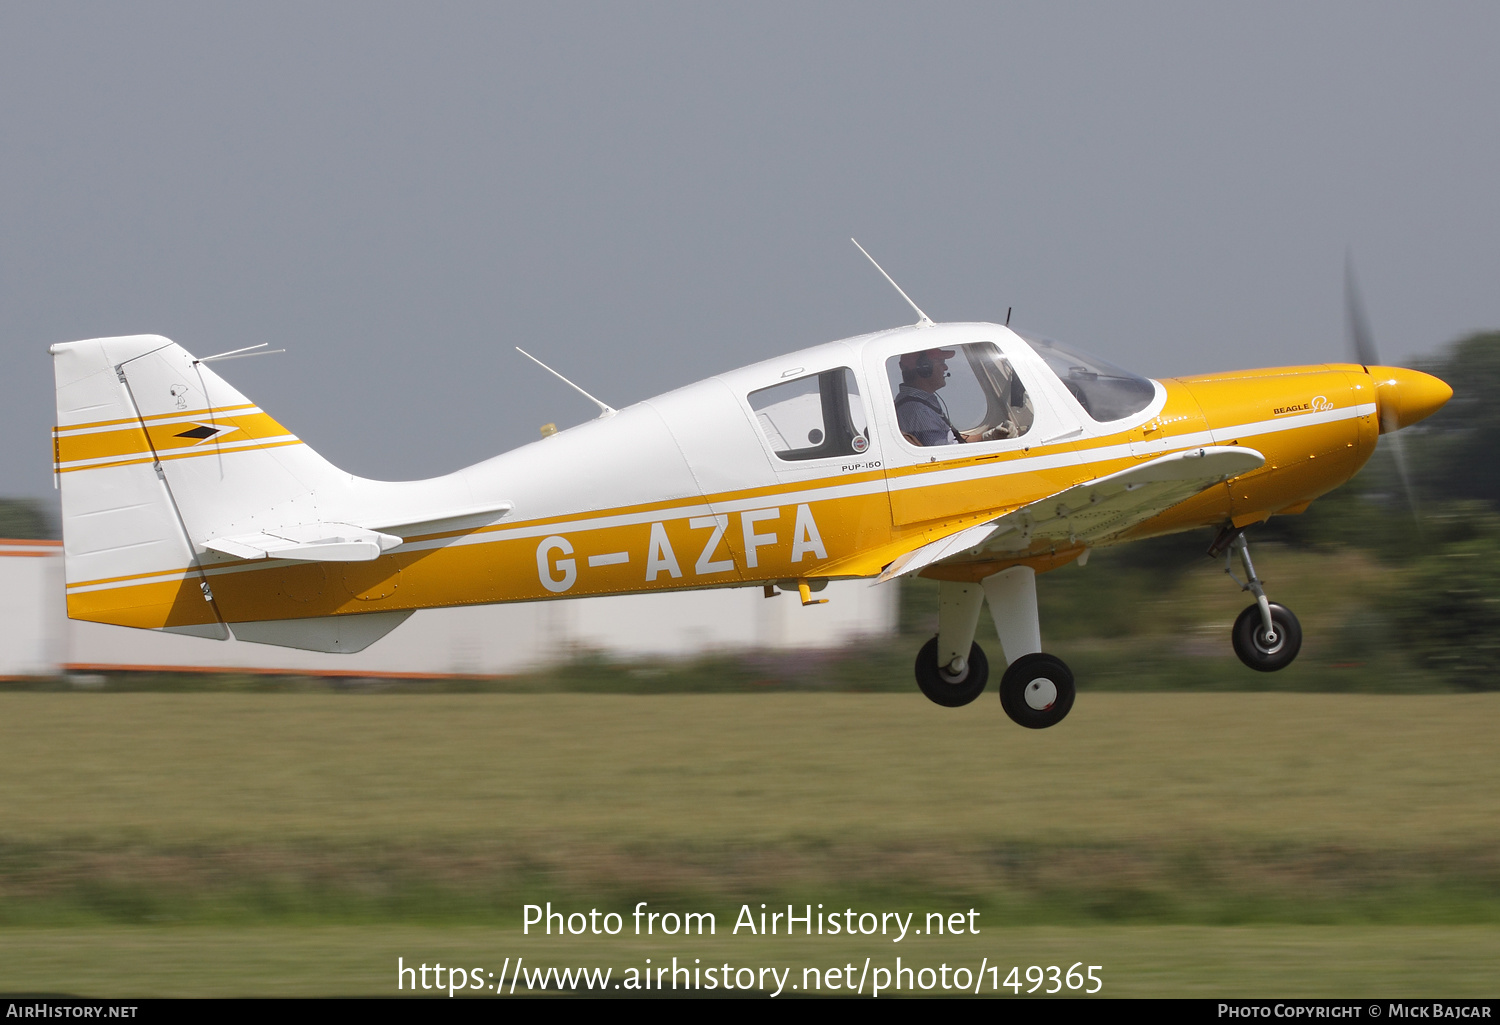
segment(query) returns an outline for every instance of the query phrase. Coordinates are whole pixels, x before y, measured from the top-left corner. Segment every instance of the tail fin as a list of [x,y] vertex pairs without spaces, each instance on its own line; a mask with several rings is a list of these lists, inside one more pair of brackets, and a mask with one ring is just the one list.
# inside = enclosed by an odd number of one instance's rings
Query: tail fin
[[61,493],[69,616],[81,619],[228,639],[225,620],[214,600],[204,561],[217,558],[205,549],[204,540],[258,530],[269,524],[317,521],[320,489],[326,501],[345,491],[351,478],[331,465],[181,347],[161,336],[143,335],[54,344],[57,420],[53,435],[54,467]]

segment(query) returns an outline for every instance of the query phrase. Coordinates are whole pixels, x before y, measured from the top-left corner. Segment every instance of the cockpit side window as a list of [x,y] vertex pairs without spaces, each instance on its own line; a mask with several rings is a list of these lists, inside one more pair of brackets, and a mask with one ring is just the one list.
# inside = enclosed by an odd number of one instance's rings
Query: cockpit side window
[[1054,372],[1092,419],[1102,423],[1126,418],[1144,410],[1155,397],[1155,387],[1151,381],[1068,346],[1046,339],[1023,336]]
[[778,459],[796,461],[864,453],[869,448],[867,418],[853,370],[844,366],[750,392],[748,399],[760,426]]
[[891,357],[885,364],[901,435],[910,443],[923,447],[1018,438],[1029,432],[1034,421],[1034,406],[1018,374],[994,344],[988,342],[910,352]]

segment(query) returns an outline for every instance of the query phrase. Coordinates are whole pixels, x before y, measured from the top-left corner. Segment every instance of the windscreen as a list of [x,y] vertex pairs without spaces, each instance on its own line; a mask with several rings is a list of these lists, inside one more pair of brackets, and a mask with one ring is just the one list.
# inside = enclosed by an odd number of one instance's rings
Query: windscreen
[[1145,409],[1155,396],[1155,388],[1151,381],[1066,345],[1044,338],[1023,336],[1060,379],[1092,419],[1099,422],[1107,422],[1129,417]]

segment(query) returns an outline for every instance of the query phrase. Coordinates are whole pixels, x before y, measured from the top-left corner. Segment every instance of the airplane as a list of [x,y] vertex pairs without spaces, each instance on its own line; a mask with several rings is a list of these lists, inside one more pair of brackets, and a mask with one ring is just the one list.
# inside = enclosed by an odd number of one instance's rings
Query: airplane
[[1239,558],[1253,600],[1231,629],[1234,651],[1250,669],[1275,672],[1297,657],[1302,630],[1291,611],[1266,597],[1243,532],[1275,515],[1294,514],[1353,476],[1372,454],[1378,437],[1423,420],[1451,398],[1451,387],[1426,373],[1380,365],[1360,316],[1355,318],[1358,361],[1149,380],[1066,345],[992,323],[935,323],[902,292],[920,318],[915,324],[831,342],[731,371],[616,410],[565,379],[600,408],[596,418],[447,475],[410,483],[367,480],[340,471],[217,374],[209,364],[257,353],[241,349],[199,359],[160,335],[102,338],[52,345],[58,422],[53,432],[55,478],[61,493],[68,614],[73,619],[329,652],[358,652],[391,631],[417,609],[716,587],[761,587],[767,598],[790,592],[811,606],[828,581],[860,577],[880,584],[915,573],[938,581],[938,630],[915,657],[918,689],[940,707],[967,706],[988,686],[988,658],[973,638],[987,601],[1007,663],[998,686],[1003,709],[1016,724],[1040,730],[1062,721],[1075,701],[1072,670],[1041,644],[1035,575],[1087,559],[1093,548],[1206,527],[1219,529],[1210,554]]

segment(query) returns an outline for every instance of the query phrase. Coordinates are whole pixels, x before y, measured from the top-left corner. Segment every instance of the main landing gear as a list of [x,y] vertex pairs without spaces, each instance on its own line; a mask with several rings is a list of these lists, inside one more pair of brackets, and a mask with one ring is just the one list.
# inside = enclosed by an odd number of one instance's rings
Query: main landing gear
[[918,653],[915,668],[917,683],[923,694],[936,703],[945,707],[959,707],[974,701],[987,686],[989,672],[987,658],[977,643],[971,643],[967,657],[955,657],[947,665],[939,666],[937,660],[939,637],[934,637],[926,643]]
[[989,669],[983,650],[973,641],[981,608],[987,598],[1008,663],[999,685],[1002,707],[1017,724],[1039,730],[1059,723],[1071,710],[1075,694],[1072,673],[1061,659],[1041,652],[1034,570],[1019,565],[993,575],[978,583],[940,581],[939,633],[919,651],[914,671],[922,693],[939,705],[956,708],[974,701],[987,686]]
[[[1302,637],[1300,624],[1291,611],[1283,606],[1269,601],[1254,568],[1244,535],[1236,530],[1229,539],[1222,533],[1209,552],[1216,556],[1221,549],[1225,555],[1225,572],[1245,591],[1251,592],[1257,601],[1239,613],[1232,630],[1232,640],[1235,653],[1247,667],[1262,672],[1273,672],[1288,666],[1299,654]],[[1239,555],[1248,582],[1242,583],[1233,573],[1232,558],[1236,551]]]

